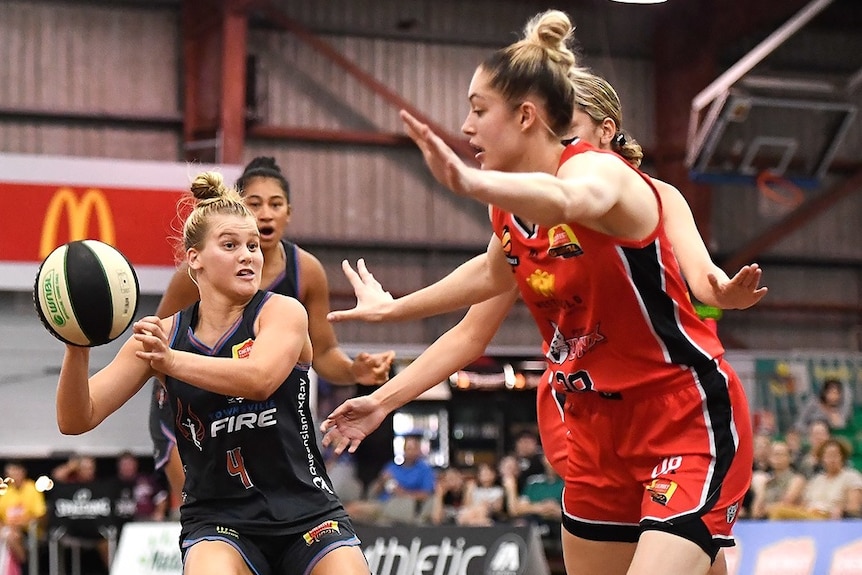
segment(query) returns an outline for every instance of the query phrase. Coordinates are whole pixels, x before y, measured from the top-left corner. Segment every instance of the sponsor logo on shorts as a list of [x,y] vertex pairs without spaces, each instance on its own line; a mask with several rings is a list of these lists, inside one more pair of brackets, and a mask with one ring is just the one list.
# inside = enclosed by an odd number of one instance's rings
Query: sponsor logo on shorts
[[231,528],[222,526],[216,526],[215,529],[217,534],[221,535],[225,535],[231,537],[235,539],[240,539],[239,533],[235,530]]
[[673,481],[665,479],[655,479],[645,487],[650,494],[651,498],[653,501],[662,505],[667,505],[677,488],[677,484]]
[[727,508],[726,513],[726,520],[729,525],[734,522],[736,518],[738,512],[739,506],[739,502],[735,502]]
[[340,534],[340,528],[337,520],[328,520],[315,527],[303,534],[303,538],[308,546],[320,541],[325,536],[333,534]]

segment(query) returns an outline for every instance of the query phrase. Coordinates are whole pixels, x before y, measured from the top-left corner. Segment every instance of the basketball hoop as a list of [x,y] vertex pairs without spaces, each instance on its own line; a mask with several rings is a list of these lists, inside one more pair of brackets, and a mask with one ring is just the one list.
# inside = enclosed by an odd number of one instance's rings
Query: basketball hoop
[[762,195],[769,200],[777,204],[791,208],[796,208],[805,202],[805,196],[803,191],[799,187],[789,180],[769,171],[763,171],[759,173],[756,179],[757,188]]

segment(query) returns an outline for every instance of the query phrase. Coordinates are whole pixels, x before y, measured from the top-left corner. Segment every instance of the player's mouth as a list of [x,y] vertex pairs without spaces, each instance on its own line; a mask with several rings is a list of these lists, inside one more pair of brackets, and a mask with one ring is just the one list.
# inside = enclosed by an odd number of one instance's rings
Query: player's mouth
[[259,226],[258,230],[262,240],[267,240],[273,238],[275,234],[275,227],[267,225]]
[[484,148],[476,145],[471,142],[469,142],[475,153],[474,157],[480,164],[484,156],[485,152]]

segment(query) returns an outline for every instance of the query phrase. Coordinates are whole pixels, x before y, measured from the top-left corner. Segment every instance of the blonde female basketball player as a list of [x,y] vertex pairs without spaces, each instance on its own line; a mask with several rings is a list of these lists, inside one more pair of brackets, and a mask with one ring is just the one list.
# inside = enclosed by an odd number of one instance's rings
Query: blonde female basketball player
[[[615,155],[602,153],[583,143],[563,148],[556,135],[567,132],[574,96],[567,76],[573,60],[563,42],[572,29],[566,16],[554,12],[543,15],[527,39],[495,54],[476,70],[469,94],[471,111],[464,125],[483,170],[470,169],[426,127],[407,114],[401,116],[437,179],[457,192],[491,204],[495,233],[487,251],[443,281],[450,301],[473,302],[495,296],[510,305],[515,285],[531,310],[545,339],[545,347],[556,390],[566,394],[566,421],[571,436],[581,441],[569,441],[564,504],[564,548],[568,573],[705,573],[720,547],[728,543],[738,503],[747,488],[751,464],[750,425],[740,382],[722,359],[722,346],[694,314],[663,228],[661,202],[652,182]],[[342,434],[350,425],[350,414],[333,422]],[[536,280],[553,277],[552,290],[537,289]],[[442,311],[448,303],[432,301]]]
[[175,414],[173,430],[186,471],[184,491],[186,498],[181,510],[181,543],[185,575],[220,573],[257,574],[368,575],[369,570],[347,515],[330,485],[314,436],[308,399],[308,371],[312,358],[306,311],[296,299],[260,290],[263,257],[256,220],[235,190],[224,187],[220,174],[206,173],[195,179],[191,190],[199,202],[185,223],[183,237],[187,265],[200,290],[200,301],[166,319],[148,316],[133,324],[134,333],[110,364],[89,378],[89,349],[67,345],[57,391],[57,419],[61,432],[75,435],[92,429],[134,395],[151,376],[161,380]]

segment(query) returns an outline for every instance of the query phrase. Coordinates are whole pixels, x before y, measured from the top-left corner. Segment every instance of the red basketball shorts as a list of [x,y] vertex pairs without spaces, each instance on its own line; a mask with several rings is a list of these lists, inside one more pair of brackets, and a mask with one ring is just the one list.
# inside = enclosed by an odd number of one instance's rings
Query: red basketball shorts
[[749,487],[752,471],[752,436],[749,412],[742,385],[732,368],[724,360],[697,370],[691,369],[691,383],[660,390],[635,390],[612,395],[593,393],[568,394],[565,406],[568,451],[563,505],[565,528],[574,535],[592,540],[636,541],[643,529],[656,529],[674,533],[693,541],[714,557],[718,547],[734,545],[731,533],[739,505]]

